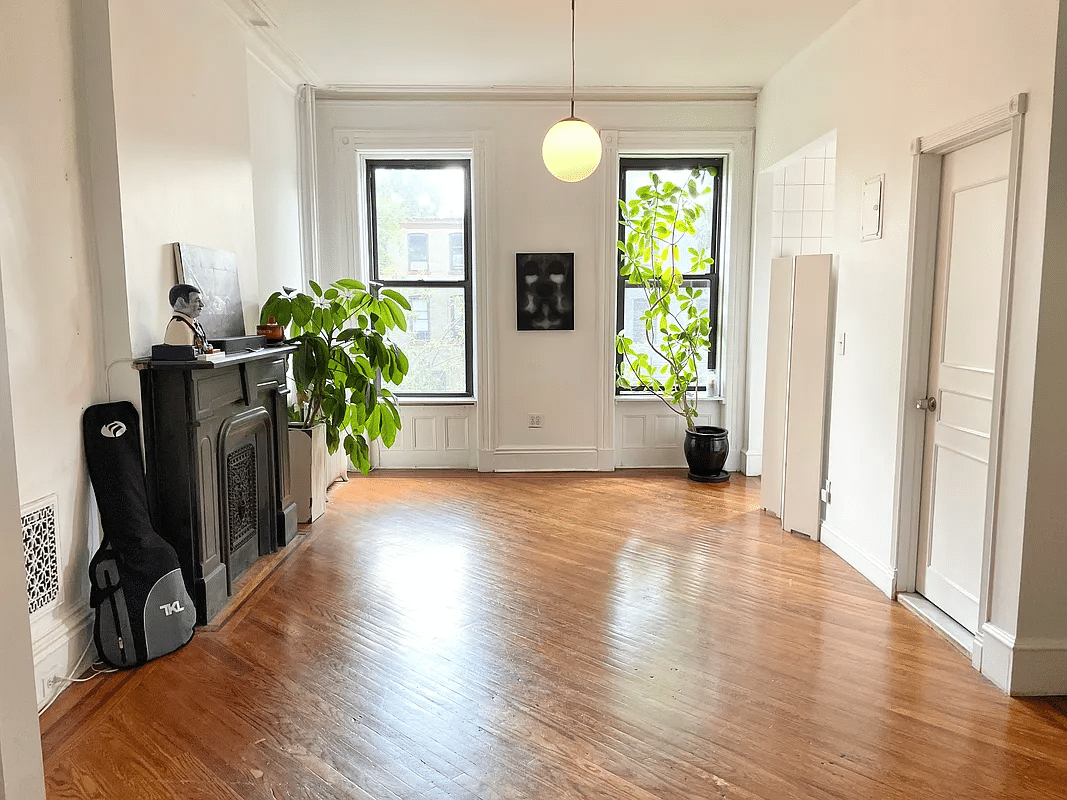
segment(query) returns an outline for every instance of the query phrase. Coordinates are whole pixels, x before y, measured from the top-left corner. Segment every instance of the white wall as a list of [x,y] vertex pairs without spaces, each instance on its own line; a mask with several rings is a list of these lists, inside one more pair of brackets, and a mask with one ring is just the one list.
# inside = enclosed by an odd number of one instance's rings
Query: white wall
[[836,136],[831,132],[757,175],[753,227],[753,253],[750,283],[750,333],[748,343],[748,372],[745,451],[742,468],[746,475],[762,475],[762,468],[767,346],[767,333],[771,259],[802,254],[833,253],[834,195],[836,184]]
[[[823,540],[887,593],[894,590],[893,494],[900,387],[912,163],[909,148],[914,137],[936,133],[1000,105],[1018,92],[1029,92],[1018,221],[1018,243],[1009,352],[998,537],[996,541],[992,623],[1010,636],[1016,636],[1024,527],[1027,523],[1027,489],[1037,327],[1034,311],[1042,295],[1041,287],[1058,3],[1053,0],[1028,0],[1024,14],[1019,3],[1006,0],[949,0],[933,3],[911,0],[862,0],[847,16],[770,80],[759,100],[757,169],[764,169],[827,131],[837,130],[835,249],[838,254],[836,335],[847,334],[847,354],[835,356],[827,473],[833,484],[832,502],[826,509]],[[860,190],[865,179],[885,172],[882,239],[863,243],[859,235]],[[1054,629],[1067,633],[1060,621],[1067,612],[1056,610]]]
[[0,722],[0,798],[18,798],[26,800],[44,800],[42,751],[35,703],[33,651],[27,613],[26,571],[23,565],[24,550],[21,539],[16,533],[19,529],[19,502],[12,419],[6,329],[3,307],[3,291],[0,287],[0,515],[3,526],[9,533],[0,540],[0,605],[0,635],[5,643],[5,668],[0,683],[0,706],[4,710]]
[[[103,383],[99,352],[100,325],[86,240],[87,219],[81,207],[84,187],[74,135],[76,124],[72,56],[72,22],[69,4],[61,0],[15,0],[0,7],[0,248],[10,360],[2,379],[10,377],[20,505],[26,505],[54,494],[61,592],[54,602],[35,613],[32,622],[37,700],[44,699],[41,679],[52,674],[67,674],[88,640],[87,526],[88,482],[82,462],[80,418],[83,407],[101,398]],[[4,535],[21,538],[18,528],[10,528]],[[25,608],[25,584],[3,590],[21,589]]]
[[[576,185],[559,182],[546,171],[539,153],[544,132],[567,111],[565,102],[499,100],[365,101],[319,99],[317,116],[320,242],[323,279],[330,280],[359,271],[350,254],[349,221],[345,215],[342,155],[334,137],[339,130],[362,130],[428,132],[468,131],[484,133],[489,142],[490,212],[492,249],[485,269],[493,291],[484,301],[492,353],[480,366],[491,374],[489,397],[479,397],[479,409],[493,408],[489,420],[483,419],[481,449],[490,451],[491,469],[610,469],[616,464],[612,448],[614,407],[608,408],[605,434],[603,373],[613,320],[602,319],[607,270],[613,274],[614,255],[602,240],[605,208],[613,205],[617,192],[603,164],[592,177]],[[518,332],[515,327],[515,256],[517,252],[575,252],[575,330],[571,332]],[[654,131],[688,130],[702,131],[751,129],[754,116],[752,101],[692,103],[650,102],[583,102],[577,111],[599,129]],[[527,428],[528,413],[541,413],[545,425],[539,429]],[[751,174],[742,172],[737,179],[750,186]]]
[[1031,430],[1022,561],[1019,577],[1019,610],[1011,675],[1012,692],[1067,694],[1067,536],[1067,512],[1063,500],[1063,476],[1067,474],[1067,415],[1064,411],[1064,399],[1067,395],[1067,316],[1064,312],[1064,300],[1067,296],[1067,101],[1067,14],[1060,13],[1056,62],[1056,102],[1052,126],[1047,197],[1047,222],[1044,240]]
[[302,280],[300,238],[300,215],[296,103],[296,90],[259,57],[250,51],[247,56],[250,150],[252,173],[258,284],[248,288],[248,299],[259,305],[282,285],[299,286]]
[[218,0],[192,0],[178,4],[157,0],[110,0],[110,50],[115,116],[115,140],[121,196],[121,235],[126,269],[131,349],[135,355],[147,355],[152,344],[159,342],[170,315],[167,290],[176,282],[171,243],[181,241],[236,253],[247,327],[254,332],[258,309],[245,33]]
[[[109,377],[112,399],[139,400],[135,372],[119,359],[145,354],[161,338],[169,313],[165,293],[175,280],[170,242],[187,241],[237,251],[245,291],[246,321],[254,326],[260,298],[255,253],[245,34],[219,0],[195,0],[177,5],[149,0],[16,0],[0,9],[0,259],[5,290],[15,451],[21,505],[55,495],[60,573],[60,596],[31,619],[37,701],[44,701],[45,684],[52,676],[71,674],[90,638],[87,563],[98,542],[96,518],[82,456],[80,421],[85,406],[107,400]],[[275,98],[259,105],[258,120],[276,132],[293,120],[293,111]],[[293,213],[276,212],[274,242],[299,241]]]
[[[94,381],[91,367],[95,336],[89,308],[72,317],[69,298],[86,279],[86,261],[82,242],[75,149],[68,133],[73,123],[69,15],[62,0],[15,0],[0,6],[0,285],[0,492],[3,537],[0,546],[0,635],[5,643],[5,665],[0,682],[0,797],[44,800],[43,768],[35,699],[34,657],[28,613],[19,506],[39,493],[51,493],[62,483],[65,503],[56,510],[68,541],[79,513],[77,498],[84,497],[79,459],[78,414],[43,376],[70,370],[69,394],[85,397]],[[38,613],[38,632],[63,628],[63,612],[55,605]],[[16,457],[26,465],[25,479],[16,475]],[[41,446],[42,434],[55,425],[60,429]],[[48,285],[55,287],[58,301],[49,305]],[[15,339],[26,352],[7,353]],[[11,387],[16,388],[20,400],[15,404]],[[64,604],[77,589],[64,593]],[[36,310],[26,303],[36,298]]]

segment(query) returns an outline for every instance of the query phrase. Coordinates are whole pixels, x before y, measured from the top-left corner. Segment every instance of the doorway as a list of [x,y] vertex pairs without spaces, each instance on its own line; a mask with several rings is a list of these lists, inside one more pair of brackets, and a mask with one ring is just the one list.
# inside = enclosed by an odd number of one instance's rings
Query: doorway
[[1019,95],[1002,107],[941,134],[916,140],[912,222],[912,247],[908,277],[909,295],[897,491],[897,597],[948,635],[980,665],[982,625],[988,618],[988,588],[995,531],[1001,410],[1005,370],[1007,321],[1014,256],[1015,215],[1025,95]]
[[916,403],[926,413],[916,590],[973,635],[977,630],[993,392],[996,376],[996,341],[1007,205],[1007,178],[1010,161],[1010,133],[1004,133],[949,153],[943,159],[927,395]]

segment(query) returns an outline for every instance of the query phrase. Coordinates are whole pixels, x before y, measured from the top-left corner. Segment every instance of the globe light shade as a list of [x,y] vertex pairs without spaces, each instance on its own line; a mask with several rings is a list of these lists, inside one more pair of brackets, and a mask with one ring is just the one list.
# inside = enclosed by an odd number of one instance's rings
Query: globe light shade
[[554,177],[567,182],[578,182],[589,176],[601,162],[602,150],[600,137],[596,130],[586,122],[576,117],[569,117],[555,124],[545,135],[542,148],[542,157],[547,168]]

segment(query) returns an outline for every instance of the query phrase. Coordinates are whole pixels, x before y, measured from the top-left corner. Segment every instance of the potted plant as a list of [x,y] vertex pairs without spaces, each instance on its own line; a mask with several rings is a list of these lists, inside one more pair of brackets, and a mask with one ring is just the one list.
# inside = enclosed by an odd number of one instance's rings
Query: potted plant
[[[294,491],[303,480],[306,467],[296,468],[300,450],[309,451],[312,467],[307,477],[314,497],[309,514],[301,510],[301,521],[309,521],[321,513],[325,496],[325,480],[311,474],[325,469],[325,450],[334,453],[342,446],[352,464],[364,474],[369,473],[369,442],[379,438],[387,448],[392,445],[402,425],[392,392],[382,384],[399,385],[408,371],[408,359],[399,347],[388,338],[392,329],[406,330],[409,303],[400,293],[388,288],[376,293],[354,279],[340,279],[323,290],[314,280],[309,283],[311,294],[286,287],[270,296],[261,309],[262,323],[273,317],[277,324],[288,328],[288,343],[298,346],[293,355],[293,374],[297,396],[290,410],[291,429],[308,440],[307,445],[291,436]],[[298,507],[304,493],[298,492]]]
[[715,175],[714,168],[696,168],[682,184],[664,180],[652,172],[649,184],[636,189],[634,199],[619,201],[620,219],[626,234],[619,243],[621,276],[630,284],[642,288],[648,305],[639,317],[644,336],[637,343],[622,330],[616,336],[616,350],[621,356],[616,381],[619,387],[648,391],[685,419],[687,428],[684,449],[689,466],[689,478],[703,482],[718,482],[729,478],[722,470],[728,451],[728,434],[724,428],[697,425],[701,364],[706,360],[714,330],[706,301],[699,301],[705,291],[684,281],[682,276],[707,274],[714,263],[706,248],[682,247],[696,235],[698,219],[706,212],[700,199],[712,190],[702,185],[704,177]]

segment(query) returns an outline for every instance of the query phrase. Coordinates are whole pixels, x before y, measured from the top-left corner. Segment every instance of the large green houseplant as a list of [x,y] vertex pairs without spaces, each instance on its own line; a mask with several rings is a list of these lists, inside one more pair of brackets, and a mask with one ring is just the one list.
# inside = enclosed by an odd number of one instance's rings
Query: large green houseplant
[[[619,272],[628,284],[642,289],[647,304],[636,322],[643,335],[637,342],[624,330],[617,333],[616,348],[621,357],[616,377],[618,387],[647,391],[660,399],[668,408],[685,419],[687,431],[685,447],[687,459],[697,435],[721,438],[721,444],[706,444],[725,450],[725,429],[696,425],[701,384],[701,364],[706,363],[714,332],[705,291],[682,277],[709,274],[714,262],[706,247],[695,246],[699,222],[706,213],[706,196],[711,192],[710,179],[717,173],[713,167],[693,169],[683,181],[662,180],[658,174],[650,172],[648,184],[638,187],[629,200],[619,200],[620,220],[625,233],[618,245],[620,253]],[[690,477],[698,478],[690,457]],[[722,463],[713,471],[718,475]]]
[[408,359],[399,347],[388,338],[392,329],[406,330],[409,304],[402,294],[387,288],[375,293],[357,280],[341,279],[324,289],[312,280],[309,294],[288,287],[271,295],[261,310],[261,323],[272,318],[287,330],[289,343],[298,346],[293,355],[293,375],[297,392],[296,402],[290,409],[290,420],[305,428],[324,423],[326,446],[332,454],[342,445],[353,465],[366,475],[370,471],[369,442],[379,438],[387,448],[393,444],[402,422],[391,391],[382,384],[399,385],[408,371]]

